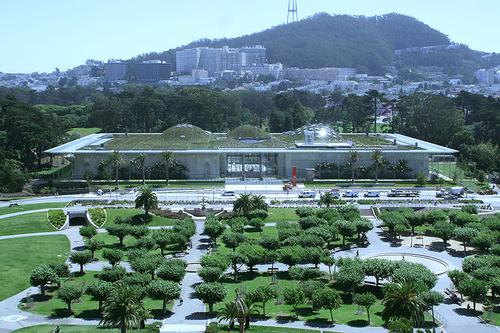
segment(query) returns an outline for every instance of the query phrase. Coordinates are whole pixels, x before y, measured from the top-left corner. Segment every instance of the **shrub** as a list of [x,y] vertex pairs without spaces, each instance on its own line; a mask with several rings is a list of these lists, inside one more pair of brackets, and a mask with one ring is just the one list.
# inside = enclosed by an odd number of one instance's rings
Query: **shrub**
[[301,218],[308,217],[306,216],[311,216],[315,214],[315,210],[313,208],[309,207],[300,207],[295,210],[296,215],[297,215]]
[[478,213],[477,208],[475,205],[468,204],[461,207],[461,211],[471,214],[476,214]]
[[63,210],[61,209],[57,209],[59,210],[49,210],[48,213],[48,219],[51,225],[52,225],[57,229],[61,229],[65,223],[66,221],[66,216]]
[[116,282],[122,279],[126,273],[126,269],[120,266],[115,266],[113,267],[106,267],[98,274],[98,278],[101,280],[109,282]]
[[89,211],[88,212],[92,221],[96,226],[101,227],[106,222],[107,218],[106,212],[105,209],[101,208],[91,208],[87,210]]
[[73,301],[78,299],[82,296],[83,292],[82,288],[77,286],[69,285],[64,285],[58,292],[58,298],[62,300],[62,301],[66,303],[68,310],[69,313],[72,313],[72,310],[71,305]]
[[97,235],[97,231],[94,227],[90,226],[81,226],[79,230],[79,234],[83,237],[89,239]]
[[248,217],[250,220],[254,218],[259,218],[257,219],[265,220],[268,216],[268,212],[265,210],[253,210],[249,212]]

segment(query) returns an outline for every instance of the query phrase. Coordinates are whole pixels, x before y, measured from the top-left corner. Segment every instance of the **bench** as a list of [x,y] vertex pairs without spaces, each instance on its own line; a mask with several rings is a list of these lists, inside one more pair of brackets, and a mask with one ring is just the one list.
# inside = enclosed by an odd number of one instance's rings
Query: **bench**
[[277,273],[279,272],[279,268],[268,268],[267,271],[267,273],[274,273],[272,274]]

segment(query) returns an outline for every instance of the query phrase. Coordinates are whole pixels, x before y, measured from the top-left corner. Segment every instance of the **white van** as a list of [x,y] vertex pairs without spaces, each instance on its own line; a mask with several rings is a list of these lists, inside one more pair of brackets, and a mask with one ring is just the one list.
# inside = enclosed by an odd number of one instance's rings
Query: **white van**
[[299,199],[300,198],[315,198],[316,196],[316,192],[314,191],[303,191],[298,194]]

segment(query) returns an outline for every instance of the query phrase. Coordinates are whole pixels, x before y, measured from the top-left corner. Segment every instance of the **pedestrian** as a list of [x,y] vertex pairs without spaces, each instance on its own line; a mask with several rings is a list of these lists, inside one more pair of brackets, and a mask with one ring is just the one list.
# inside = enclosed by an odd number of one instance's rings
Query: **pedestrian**
[[356,257],[359,257],[359,250],[357,250],[356,253]]
[[471,308],[470,304],[467,304],[467,309],[469,312]]
[[56,333],[60,333],[60,327],[61,326],[57,325],[53,332]]
[[183,304],[183,299],[184,298],[180,297],[179,304],[179,306],[182,306]]

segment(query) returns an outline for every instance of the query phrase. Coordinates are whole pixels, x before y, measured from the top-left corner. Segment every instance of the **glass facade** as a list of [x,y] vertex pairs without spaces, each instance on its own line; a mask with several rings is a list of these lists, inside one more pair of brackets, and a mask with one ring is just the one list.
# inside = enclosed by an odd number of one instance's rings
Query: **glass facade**
[[272,177],[277,177],[277,154],[273,153],[233,153],[227,154],[226,161],[226,176],[231,177],[244,177],[249,178]]

